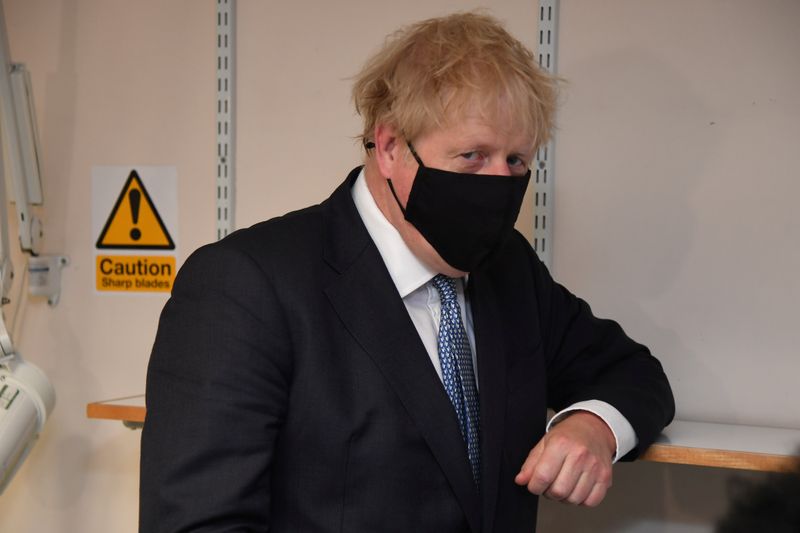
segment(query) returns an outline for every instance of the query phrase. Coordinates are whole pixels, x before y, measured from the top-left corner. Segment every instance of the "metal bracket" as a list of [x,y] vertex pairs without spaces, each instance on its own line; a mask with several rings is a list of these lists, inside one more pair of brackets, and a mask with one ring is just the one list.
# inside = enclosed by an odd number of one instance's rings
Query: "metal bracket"
[[221,239],[234,230],[234,88],[235,0],[217,0],[217,44],[216,48],[217,74],[217,140],[216,217],[217,239]]
[[44,296],[48,298],[48,303],[52,308],[57,304],[60,298],[61,284],[61,271],[69,262],[67,256],[49,255],[42,255],[28,258],[29,290],[29,294],[37,296]]
[[[534,165],[534,216],[533,247],[537,254],[548,268],[552,268],[554,186],[554,140],[552,136],[550,141],[538,149]],[[539,0],[537,55],[540,67],[552,75],[556,75],[556,53],[559,0]]]

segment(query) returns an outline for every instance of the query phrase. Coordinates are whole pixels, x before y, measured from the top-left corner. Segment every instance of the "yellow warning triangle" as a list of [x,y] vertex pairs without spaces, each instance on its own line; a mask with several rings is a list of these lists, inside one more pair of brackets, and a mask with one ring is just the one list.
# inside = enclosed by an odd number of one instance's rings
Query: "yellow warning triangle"
[[96,244],[97,249],[113,248],[120,249],[174,249],[175,245],[140,178],[135,170],[132,170],[108,218]]

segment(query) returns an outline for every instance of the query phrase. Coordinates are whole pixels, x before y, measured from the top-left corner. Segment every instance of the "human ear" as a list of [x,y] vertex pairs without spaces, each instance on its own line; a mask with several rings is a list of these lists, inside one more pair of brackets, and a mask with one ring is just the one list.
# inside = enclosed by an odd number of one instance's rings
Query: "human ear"
[[400,159],[400,153],[398,149],[401,145],[400,140],[394,127],[390,125],[380,123],[375,126],[374,135],[374,156],[381,174],[385,178],[391,178],[394,173],[397,164]]

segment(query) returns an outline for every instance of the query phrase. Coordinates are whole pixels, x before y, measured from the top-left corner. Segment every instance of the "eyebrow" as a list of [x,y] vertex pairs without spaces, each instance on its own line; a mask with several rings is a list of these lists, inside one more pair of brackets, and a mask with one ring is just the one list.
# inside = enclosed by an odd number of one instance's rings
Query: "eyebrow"
[[[479,151],[489,152],[494,151],[493,147],[487,144],[483,143],[472,144],[467,141],[463,142],[464,143],[459,142],[456,144],[461,146],[452,149],[452,154],[455,156],[470,152]],[[506,158],[513,156],[515,156],[529,163],[533,160],[535,154],[534,150],[530,149],[527,151],[513,149],[503,155]],[[468,145],[468,149],[461,148]]]

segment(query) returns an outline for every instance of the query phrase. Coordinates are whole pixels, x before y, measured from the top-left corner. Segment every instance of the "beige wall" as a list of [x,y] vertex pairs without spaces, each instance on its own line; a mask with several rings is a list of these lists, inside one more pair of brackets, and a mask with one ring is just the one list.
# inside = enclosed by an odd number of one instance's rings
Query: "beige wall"
[[618,318],[635,338],[642,338],[663,359],[676,391],[679,417],[691,419],[800,428],[800,410],[780,406],[800,406],[798,302],[800,298],[800,219],[797,215],[800,159],[800,3],[793,0],[703,2],[625,1],[583,2],[563,1],[560,71],[570,82],[560,120],[557,152],[554,263],[556,276],[592,303],[598,313]]
[[165,295],[120,296],[94,293],[93,235],[91,229],[91,167],[95,165],[176,165],[179,178],[179,262],[193,248],[211,239],[213,233],[214,97],[214,2],[159,2],[22,0],[4,2],[12,59],[29,65],[42,140],[45,203],[45,253],[66,253],[72,262],[63,272],[61,303],[51,310],[43,301],[29,300],[17,320],[15,341],[25,356],[44,370],[57,388],[57,405],[41,439],[6,493],[0,497],[0,531],[124,532],[137,530],[138,458],[140,432],[126,430],[118,423],[89,420],[85,417],[86,402],[142,393],[148,355]]
[[[387,34],[404,24],[424,18],[481,6],[481,2],[457,0],[416,0],[397,3],[382,1],[372,2],[355,0],[331,2],[300,0],[291,2],[239,2],[238,39],[238,116],[237,163],[238,167],[237,226],[246,226],[268,217],[323,200],[361,160],[361,151],[354,138],[361,130],[361,124],[352,107],[350,99],[350,80],[370,53],[378,48]],[[535,41],[536,15],[529,0],[491,1],[492,13],[506,21],[511,31],[533,48]],[[532,220],[529,209],[526,218]]]
[[[797,301],[800,296],[800,219],[797,215],[800,159],[800,60],[800,3],[793,1],[588,1],[562,0],[559,69],[569,82],[559,120],[556,154],[554,270],[556,277],[591,303],[596,313],[618,319],[635,339],[643,339],[662,360],[674,387],[679,418],[800,428],[800,389],[796,384],[800,369]],[[545,503],[541,522],[550,531],[711,532],[714,519],[724,512],[729,472],[702,468],[643,464],[618,466],[614,490],[600,510],[576,512]]]
[[[667,2],[563,0],[559,69],[568,80],[557,141],[554,275],[591,302],[598,313],[618,318],[635,337],[651,345],[670,371],[682,416],[800,426],[798,411],[777,406],[797,405],[795,348],[800,342],[793,303],[800,295],[798,238],[800,229],[791,205],[798,192],[798,74],[798,2]],[[142,392],[148,355],[164,296],[94,294],[90,172],[93,165],[175,165],[179,181],[179,263],[196,247],[214,238],[214,1],[4,0],[13,59],[27,63],[32,75],[44,155],[46,252],[69,254],[61,303],[53,310],[37,299],[22,304],[14,337],[24,354],[52,377],[59,402],[41,440],[0,503],[0,531],[136,531],[139,434],[114,423],[85,419],[86,402]],[[237,218],[239,227],[322,200],[361,158],[353,137],[360,127],[350,107],[348,79],[388,32],[406,22],[479,4],[452,0],[394,2],[238,0]],[[541,517],[542,531],[705,531],[722,508],[728,472],[645,464],[620,467],[611,500],[600,510],[579,512],[546,504]],[[513,32],[533,47],[536,24],[532,0],[498,0],[488,3]],[[530,210],[521,222],[530,227]]]

